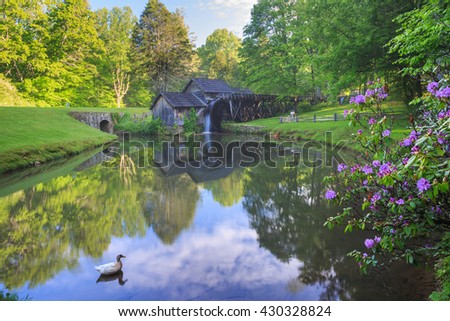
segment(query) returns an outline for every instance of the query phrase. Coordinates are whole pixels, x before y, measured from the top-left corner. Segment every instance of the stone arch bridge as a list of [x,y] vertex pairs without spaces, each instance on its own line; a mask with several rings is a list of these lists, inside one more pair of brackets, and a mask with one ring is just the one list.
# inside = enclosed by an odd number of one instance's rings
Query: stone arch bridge
[[93,112],[71,112],[70,115],[79,121],[107,133],[113,134],[114,122],[111,113]]

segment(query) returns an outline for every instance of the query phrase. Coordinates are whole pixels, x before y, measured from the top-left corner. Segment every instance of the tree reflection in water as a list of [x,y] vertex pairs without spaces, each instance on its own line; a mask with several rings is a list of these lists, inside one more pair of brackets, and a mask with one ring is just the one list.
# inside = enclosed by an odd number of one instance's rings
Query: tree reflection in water
[[[184,177],[165,178],[157,169],[147,167],[136,170],[119,167],[119,169],[97,165],[78,172],[73,172],[30,187],[1,198],[0,205],[0,280],[9,290],[20,287],[27,283],[32,288],[44,283],[64,269],[75,269],[81,254],[96,258],[100,257],[110,244],[113,237],[136,236],[144,236],[151,225],[164,244],[171,244],[181,232],[192,224],[199,193],[195,183]],[[131,158],[121,158],[115,162],[133,164]]]
[[[260,245],[273,253],[280,261],[287,262],[295,258],[303,263],[299,268],[298,280],[291,280],[287,286],[290,291],[297,291],[305,285],[318,285],[323,289],[320,300],[379,300],[388,298],[394,299],[425,299],[431,289],[430,275],[423,270],[406,265],[399,262],[381,271],[374,271],[366,277],[360,274],[355,262],[345,255],[357,244],[362,244],[365,236],[362,232],[344,234],[342,230],[329,231],[323,225],[327,217],[338,210],[329,206],[322,196],[324,192],[323,178],[329,174],[330,169],[322,168],[276,168],[270,169],[259,167],[247,171],[245,176],[243,205],[249,216],[251,226],[257,231]],[[423,282],[413,282],[423,278]],[[398,278],[402,273],[404,277]]]

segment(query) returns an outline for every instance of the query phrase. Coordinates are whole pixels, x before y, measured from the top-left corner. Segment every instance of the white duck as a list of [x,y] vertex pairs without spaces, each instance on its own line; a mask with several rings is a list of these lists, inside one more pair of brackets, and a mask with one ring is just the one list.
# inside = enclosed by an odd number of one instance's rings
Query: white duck
[[126,257],[121,254],[116,257],[116,262],[113,262],[98,266],[95,266],[95,269],[99,272],[104,275],[109,275],[114,274],[122,270],[122,265],[121,258],[125,258]]

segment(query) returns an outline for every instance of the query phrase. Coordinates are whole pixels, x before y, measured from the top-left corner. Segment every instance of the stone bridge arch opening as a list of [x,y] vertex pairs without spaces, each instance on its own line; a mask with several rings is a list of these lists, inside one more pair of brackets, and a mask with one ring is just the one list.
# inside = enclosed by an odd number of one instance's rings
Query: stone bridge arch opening
[[113,123],[108,120],[105,119],[101,121],[100,122],[99,126],[101,131],[108,133],[112,133],[113,131]]
[[221,98],[211,102],[208,106],[205,112],[205,124],[206,122],[206,117],[209,117],[210,125],[210,131],[217,132],[221,131],[221,125],[222,121],[228,121],[232,119],[230,108],[230,102],[227,100]]

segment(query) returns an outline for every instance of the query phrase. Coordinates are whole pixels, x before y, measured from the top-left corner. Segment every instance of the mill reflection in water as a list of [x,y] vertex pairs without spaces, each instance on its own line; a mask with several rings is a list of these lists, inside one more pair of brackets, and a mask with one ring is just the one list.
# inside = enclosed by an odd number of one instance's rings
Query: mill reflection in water
[[[283,166],[288,158],[277,159],[273,168],[263,165],[236,166],[246,155],[233,155],[232,167],[174,167],[174,159],[164,168],[145,166],[125,175],[115,166],[104,166],[101,154],[93,158],[83,155],[38,174],[20,173],[4,178],[0,195],[0,289],[7,289],[34,300],[423,300],[431,290],[430,274],[421,269],[406,266],[402,263],[392,264],[390,268],[364,276],[360,275],[356,263],[345,254],[362,244],[367,235],[360,233],[343,234],[340,230],[330,231],[322,227],[325,219],[337,211],[322,198],[325,187],[323,179],[333,169],[324,167]],[[122,273],[101,279],[93,267],[114,258],[119,252],[127,256]],[[142,152],[133,149],[125,160],[139,165]],[[156,144],[150,154],[157,155],[164,150]]]

